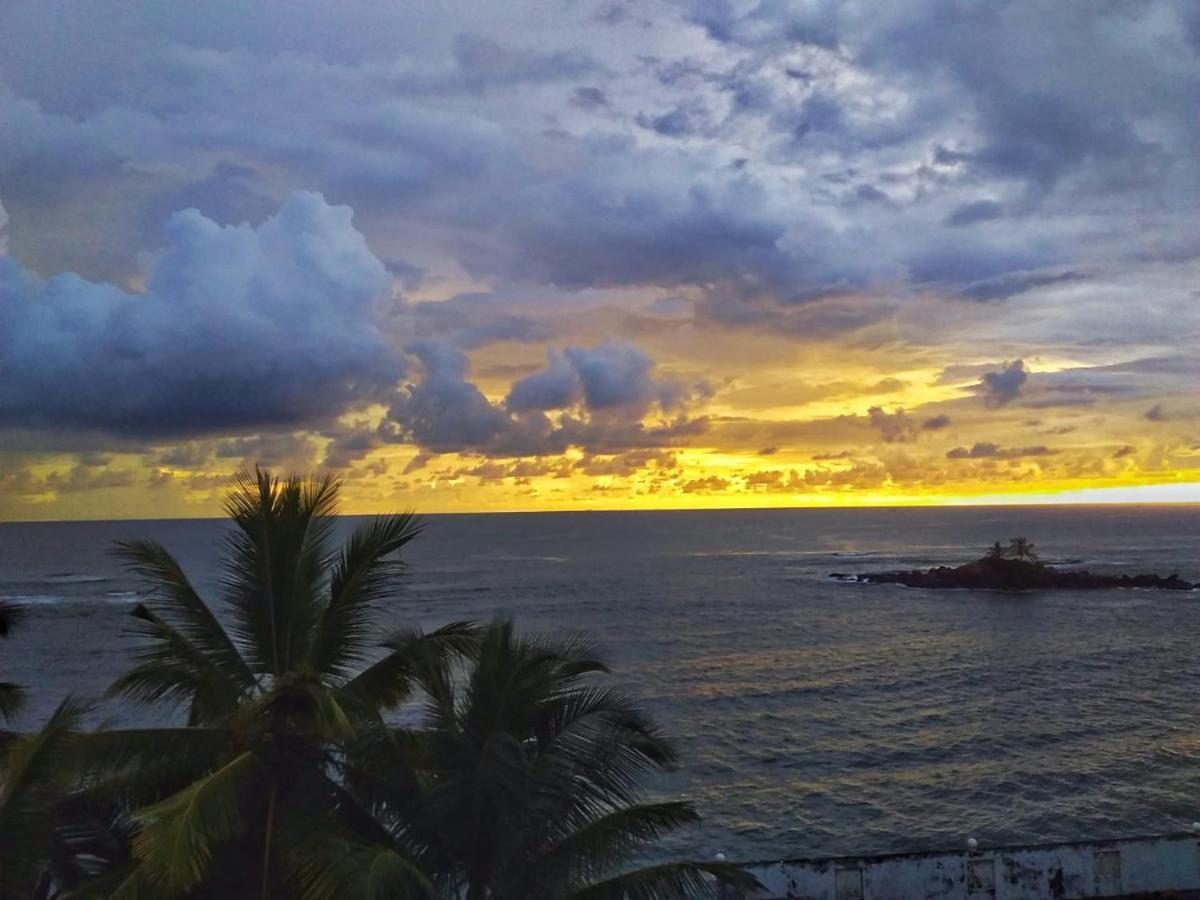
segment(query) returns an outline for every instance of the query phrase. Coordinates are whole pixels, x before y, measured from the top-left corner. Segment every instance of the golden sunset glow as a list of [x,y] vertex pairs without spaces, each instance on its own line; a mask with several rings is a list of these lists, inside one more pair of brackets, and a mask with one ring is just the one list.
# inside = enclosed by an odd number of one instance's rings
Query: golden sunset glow
[[1196,56],[1175,8],[1095,12],[1087,27],[1043,12],[983,14],[951,42],[936,10],[801,4],[668,4],[641,19],[619,4],[577,3],[548,16],[535,4],[484,17],[474,5],[428,12],[365,0],[332,22],[318,4],[303,34],[223,7],[104,22],[123,55],[98,49],[88,13],[0,12],[0,131],[17,136],[0,148],[0,519],[216,515],[232,475],[243,467],[341,474],[347,511],[468,511],[970,503],[1200,501],[1200,321],[1194,102],[1169,86]]

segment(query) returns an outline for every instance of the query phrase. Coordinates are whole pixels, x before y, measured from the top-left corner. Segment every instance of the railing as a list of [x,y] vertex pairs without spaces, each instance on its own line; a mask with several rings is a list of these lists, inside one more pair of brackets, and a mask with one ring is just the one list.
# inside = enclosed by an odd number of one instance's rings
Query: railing
[[1121,839],[988,848],[973,846],[953,851],[750,863],[748,867],[766,889],[741,898],[726,892],[725,900],[904,900],[920,898],[943,900],[1027,900],[1116,897],[1134,894],[1200,894],[1200,834],[1190,832]]

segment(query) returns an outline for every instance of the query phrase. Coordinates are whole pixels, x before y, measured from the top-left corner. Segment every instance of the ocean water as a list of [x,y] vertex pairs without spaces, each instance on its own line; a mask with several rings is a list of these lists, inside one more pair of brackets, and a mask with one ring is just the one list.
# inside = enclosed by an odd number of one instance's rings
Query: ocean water
[[[1105,591],[1034,594],[922,590],[836,582],[829,574],[956,563],[977,557],[991,542],[1022,534],[1033,540],[1046,560],[1102,571],[1145,570],[1200,580],[1200,506],[883,510],[810,510],[433,516],[408,555],[412,567],[404,589],[380,617],[384,627],[510,615],[528,629],[587,630],[605,647],[619,682],[640,698],[679,743],[684,764],[654,790],[695,800],[704,816],[703,827],[679,835],[667,850],[748,859],[928,849],[959,844],[969,834],[988,844],[1137,834],[1181,828],[1200,817],[1200,592]],[[0,524],[0,596],[29,605],[27,621],[0,648],[0,676],[33,689],[26,722],[37,722],[66,693],[96,697],[128,663],[127,615],[139,588],[107,554],[114,538],[151,537],[166,543],[201,587],[215,595],[221,521]],[[98,715],[115,722],[153,721],[153,714],[108,700]]]

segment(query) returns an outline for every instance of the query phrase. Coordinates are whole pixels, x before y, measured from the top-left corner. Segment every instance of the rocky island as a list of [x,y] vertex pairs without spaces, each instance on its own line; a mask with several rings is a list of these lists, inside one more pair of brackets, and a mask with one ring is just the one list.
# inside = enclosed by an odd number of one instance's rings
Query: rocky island
[[1200,585],[1184,580],[1174,573],[1164,577],[1154,573],[1122,574],[1094,574],[1086,570],[1059,570],[1039,561],[1033,551],[1033,545],[1023,538],[1014,538],[1006,549],[998,541],[981,559],[956,567],[940,566],[929,569],[856,574],[833,573],[831,577],[863,583],[896,584],[912,587],[939,589],[960,588],[1011,591],[1103,589],[1110,588],[1143,588],[1186,591],[1200,589]]

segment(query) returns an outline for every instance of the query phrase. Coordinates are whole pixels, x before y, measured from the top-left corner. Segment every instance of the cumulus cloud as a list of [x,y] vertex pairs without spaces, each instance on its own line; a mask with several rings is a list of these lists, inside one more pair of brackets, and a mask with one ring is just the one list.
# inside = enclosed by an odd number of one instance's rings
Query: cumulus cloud
[[547,365],[541,370],[514,383],[505,402],[509,409],[518,412],[533,410],[548,410],[563,409],[576,405],[583,398],[583,387],[580,374],[564,351],[552,347],[547,351],[548,358]]
[[1029,379],[1029,373],[1021,359],[1010,362],[1006,362],[999,371],[987,371],[981,376],[980,384],[985,402],[988,406],[997,407],[1006,405],[1019,397],[1023,387]]
[[331,417],[388,396],[403,370],[381,324],[380,303],[389,297],[390,277],[353,225],[349,208],[330,205],[317,193],[292,195],[277,212],[259,225],[221,226],[191,209],[172,216],[164,231],[165,245],[153,264],[142,294],[67,274],[44,280],[20,268],[11,258],[0,259],[0,371],[0,424],[52,429],[92,429],[133,436],[183,436],[266,426],[297,426]]
[[929,431],[944,429],[951,424],[951,417],[945,414],[939,414],[924,420],[921,424],[921,429]]
[[414,343],[408,348],[419,360],[423,376],[420,382],[410,386],[395,399],[389,411],[389,419],[402,427],[402,435],[419,445],[441,453],[488,446],[512,426],[512,419],[505,411],[492,404],[474,384],[466,380],[470,362],[463,352],[449,343],[426,339]]
[[[131,231],[168,197],[192,197],[210,216],[243,215],[290,188],[317,187],[354,205],[377,243],[427,227],[424,268],[451,259],[470,273],[514,285],[690,287],[706,296],[698,310],[734,320],[736,306],[782,305],[892,286],[907,277],[980,300],[1053,286],[1046,274],[1091,268],[1108,257],[1166,259],[1197,199],[1190,152],[1198,137],[1185,75],[1196,70],[1191,19],[1169,0],[1140,4],[1048,5],[1023,13],[959,10],[939,0],[904,0],[879,11],[847,4],[787,5],[669,4],[646,16],[604,15],[577,3],[549,18],[537,4],[516,2],[500,17],[450,4],[431,12],[404,5],[306,6],[303,15],[281,17],[255,7],[206,6],[168,17],[134,17],[112,0],[61,10],[28,0],[13,0],[0,10],[0,45],[10,89],[0,96],[0,129],[15,136],[0,149],[0,175],[25,225],[20,246],[40,262],[74,252],[91,259],[94,271],[128,265]],[[972,245],[964,237],[986,221],[989,239]],[[102,209],[122,228],[95,229]],[[71,223],[89,223],[86,249]]]
[[869,407],[868,416],[870,425],[878,430],[883,440],[887,443],[901,443],[914,440],[917,436],[918,425],[902,408],[890,413],[878,406]]
[[673,379],[653,377],[654,361],[638,348],[626,342],[611,340],[592,349],[570,346],[562,350],[550,348],[546,367],[515,383],[505,401],[509,409],[518,412],[533,410],[562,410],[581,404],[589,410],[625,409],[642,414],[654,404],[667,411],[679,405],[688,395],[688,388]]
[[[381,432],[386,440],[411,442],[433,452],[477,452],[492,456],[560,454],[573,445],[597,453],[619,453],[630,449],[666,446],[704,430],[706,420],[689,417],[680,405],[685,395],[672,380],[653,378],[653,361],[634,346],[612,341],[592,349],[569,347],[565,351],[549,350],[547,367],[515,383],[503,403],[492,402],[468,378],[470,361],[461,350],[448,342],[425,339],[413,343],[408,349],[418,358],[423,378],[401,391],[392,403]],[[663,413],[673,411],[674,418],[653,425],[642,422],[652,403],[658,403]]]

